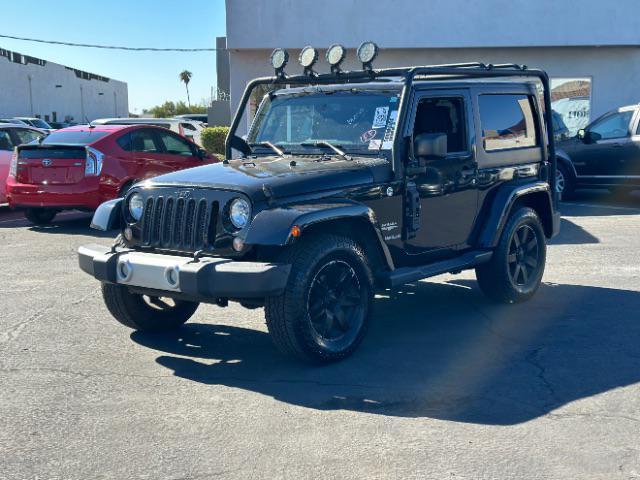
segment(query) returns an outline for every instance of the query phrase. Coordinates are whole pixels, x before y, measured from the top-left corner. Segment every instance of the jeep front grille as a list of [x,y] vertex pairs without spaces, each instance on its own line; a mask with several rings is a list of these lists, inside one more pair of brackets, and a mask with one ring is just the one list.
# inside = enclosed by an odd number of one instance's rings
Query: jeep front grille
[[219,201],[210,201],[204,198],[185,198],[170,196],[147,197],[141,226],[142,234],[142,243],[147,246],[173,250],[192,251],[212,248],[215,238],[219,207]]

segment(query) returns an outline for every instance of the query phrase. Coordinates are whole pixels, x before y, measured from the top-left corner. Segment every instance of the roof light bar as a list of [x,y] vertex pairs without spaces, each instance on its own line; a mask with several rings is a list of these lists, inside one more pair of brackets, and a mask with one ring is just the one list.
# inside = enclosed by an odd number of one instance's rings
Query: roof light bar
[[330,64],[332,73],[339,73],[341,70],[340,65],[344,60],[346,56],[346,51],[345,47],[339,44],[334,44],[329,47],[326,53],[326,61]]
[[280,77],[284,77],[284,69],[287,63],[289,58],[289,53],[285,50],[280,48],[276,48],[272,53],[270,57],[270,62],[276,73],[276,76]]
[[361,63],[362,63],[363,69],[368,71],[372,70],[372,63],[378,55],[379,50],[378,45],[371,41],[365,41],[358,47],[357,52],[357,56]]
[[313,75],[314,73],[312,69],[314,65],[318,59],[318,51],[314,47],[310,46],[305,46],[301,51],[299,58],[299,62],[304,69],[304,75]]

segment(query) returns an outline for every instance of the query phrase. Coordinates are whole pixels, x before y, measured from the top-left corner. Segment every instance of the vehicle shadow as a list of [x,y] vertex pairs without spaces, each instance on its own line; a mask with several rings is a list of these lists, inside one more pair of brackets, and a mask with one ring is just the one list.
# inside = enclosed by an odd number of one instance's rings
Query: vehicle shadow
[[640,215],[640,191],[628,191],[612,193],[601,190],[584,190],[582,191],[577,191],[571,201],[564,202],[560,204],[560,210],[563,216],[573,216],[577,217],[588,216],[613,216]]
[[552,239],[549,243],[558,245],[567,244],[573,245],[576,244],[585,244],[600,243],[599,239],[590,233],[581,226],[571,221],[566,218],[562,218],[560,231],[558,235]]
[[176,376],[208,385],[221,385],[265,394],[285,403],[321,410],[346,410],[399,417],[425,417],[480,424],[511,425],[537,418],[571,402],[640,381],[640,324],[637,320],[640,292],[573,285],[544,284],[532,300],[520,305],[494,305],[485,300],[473,280],[442,284],[416,283],[377,299],[371,329],[360,349],[348,360],[322,367],[302,364],[277,354],[266,332],[228,325],[188,324],[173,334],[152,335],[135,332],[130,336],[136,343],[165,353],[156,359],[159,364],[173,371]]

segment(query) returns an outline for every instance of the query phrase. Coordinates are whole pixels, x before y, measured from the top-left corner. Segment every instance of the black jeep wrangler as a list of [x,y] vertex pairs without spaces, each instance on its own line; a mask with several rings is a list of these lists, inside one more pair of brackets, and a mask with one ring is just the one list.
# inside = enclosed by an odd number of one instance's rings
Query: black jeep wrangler
[[[375,292],[448,272],[475,269],[481,290],[497,301],[512,303],[527,300],[537,291],[544,273],[547,241],[558,232],[560,220],[554,186],[556,165],[547,73],[516,65],[463,64],[384,69],[371,68],[373,44],[363,45],[358,52],[364,69],[347,73],[339,68],[345,50],[335,53],[336,45],[326,53],[332,73],[318,75],[312,68],[318,55],[310,46],[301,53],[304,74],[285,76],[286,51],[276,49],[271,59],[277,75],[251,81],[247,87],[227,137],[225,162],[172,173],[135,185],[124,198],[104,203],[96,212],[91,226],[103,230],[122,229],[114,247],[90,245],[79,248],[79,267],[102,282],[102,293],[108,309],[119,322],[136,330],[155,331],[177,329],[192,316],[201,302],[226,306],[230,300],[249,308],[264,307],[268,330],[280,351],[308,361],[325,362],[345,358],[357,348],[367,331]],[[236,133],[255,88],[267,91],[244,139]]]

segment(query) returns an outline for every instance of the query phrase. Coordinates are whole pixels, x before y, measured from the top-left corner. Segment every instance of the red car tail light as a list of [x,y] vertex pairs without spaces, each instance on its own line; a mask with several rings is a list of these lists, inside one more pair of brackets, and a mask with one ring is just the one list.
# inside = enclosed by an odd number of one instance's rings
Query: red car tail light
[[14,148],[13,153],[11,157],[10,164],[9,176],[16,177],[17,175],[18,153],[18,149],[16,148],[18,147]]
[[86,147],[86,157],[85,172],[85,176],[97,176],[101,174],[104,158],[104,154],[101,152],[91,147]]

